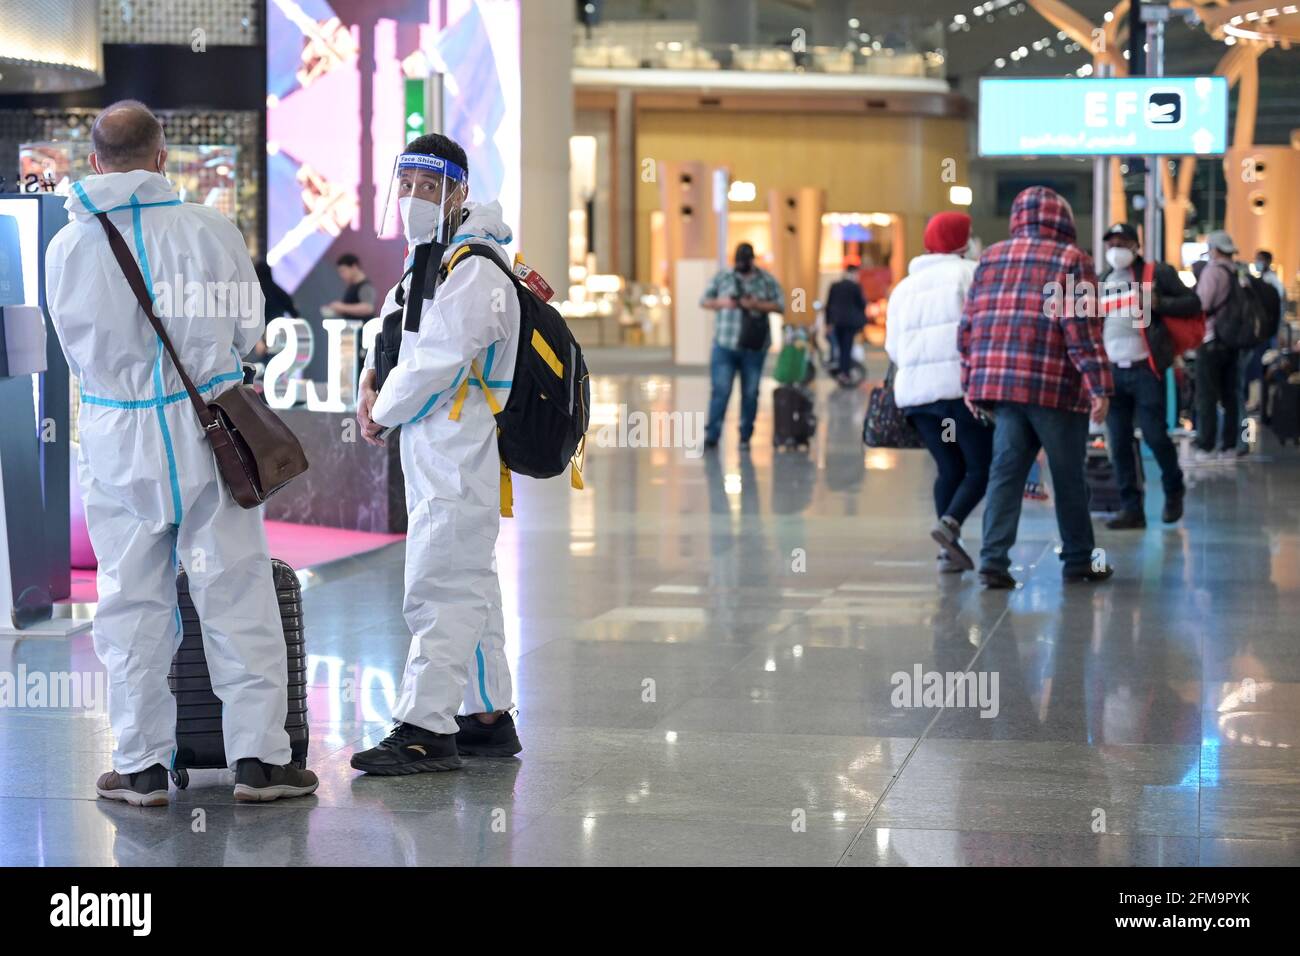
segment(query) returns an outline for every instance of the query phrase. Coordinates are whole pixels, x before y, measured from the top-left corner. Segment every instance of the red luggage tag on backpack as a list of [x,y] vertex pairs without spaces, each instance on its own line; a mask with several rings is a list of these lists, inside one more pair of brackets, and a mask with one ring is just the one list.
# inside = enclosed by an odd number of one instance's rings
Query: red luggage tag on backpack
[[538,272],[525,264],[517,255],[513,269],[514,274],[526,285],[544,302],[549,302],[554,296],[554,290]]

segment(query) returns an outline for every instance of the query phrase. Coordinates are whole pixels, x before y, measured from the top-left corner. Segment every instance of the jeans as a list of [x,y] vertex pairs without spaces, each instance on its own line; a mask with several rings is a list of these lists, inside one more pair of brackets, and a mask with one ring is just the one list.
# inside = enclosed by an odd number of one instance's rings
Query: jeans
[[1166,500],[1181,497],[1184,492],[1184,483],[1176,449],[1168,434],[1166,422],[1166,390],[1164,381],[1156,376],[1146,363],[1126,368],[1112,366],[1114,385],[1107,422],[1110,442],[1110,454],[1119,486],[1123,512],[1134,514],[1144,514],[1143,493],[1138,483],[1134,443],[1134,424],[1140,427],[1146,444],[1150,447],[1161,470],[1161,478]]
[[1197,446],[1204,451],[1214,451],[1216,436],[1219,432],[1218,419],[1218,406],[1222,405],[1224,412],[1219,448],[1226,451],[1237,448],[1240,426],[1239,390],[1238,383],[1239,350],[1211,341],[1200,346],[1197,351],[1196,372]]
[[[1275,346],[1273,342],[1267,342],[1249,349],[1239,350],[1238,357],[1239,407],[1241,418],[1246,419],[1249,402],[1250,383],[1259,379],[1262,385],[1263,371],[1262,358],[1266,351]],[[1237,444],[1238,450],[1249,450],[1244,427],[1238,430]],[[1261,393],[1261,403],[1264,398]]]
[[1090,570],[1094,543],[1084,466],[1088,436],[1088,415],[1081,413],[1017,403],[1000,403],[995,406],[994,450],[985,502],[980,569],[1006,572],[1010,566],[1009,552],[1016,539],[1026,480],[1039,449],[1045,450],[1052,477],[1057,524],[1062,542],[1061,559],[1066,573],[1081,573]]
[[948,399],[903,409],[919,433],[939,469],[933,488],[936,518],[950,517],[961,525],[982,499],[987,486],[993,451],[993,429],[978,422],[961,399]]
[[752,435],[758,404],[759,385],[766,356],[766,350],[728,349],[714,342],[710,361],[711,389],[709,417],[706,429],[706,442],[715,443],[719,440],[726,411],[730,399],[735,376],[739,373],[741,380],[740,438],[747,443]]
[[837,349],[838,371],[840,375],[848,376],[851,372],[853,364],[853,347],[860,329],[850,326],[839,325],[831,327]]

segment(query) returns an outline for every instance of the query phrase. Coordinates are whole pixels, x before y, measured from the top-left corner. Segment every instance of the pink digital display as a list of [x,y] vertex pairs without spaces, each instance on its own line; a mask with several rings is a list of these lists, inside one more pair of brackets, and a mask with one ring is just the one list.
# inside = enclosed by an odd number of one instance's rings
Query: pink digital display
[[332,267],[335,256],[344,251],[360,254],[377,286],[385,288],[398,278],[403,250],[394,224],[380,228],[383,200],[394,157],[422,127],[408,111],[410,86],[433,74],[441,76],[443,131],[464,146],[469,160],[471,199],[501,201],[508,222],[517,223],[520,191],[519,0],[438,0],[418,2],[377,2],[366,0],[269,0],[267,55],[268,239],[267,260],[281,284],[293,291],[320,265]]

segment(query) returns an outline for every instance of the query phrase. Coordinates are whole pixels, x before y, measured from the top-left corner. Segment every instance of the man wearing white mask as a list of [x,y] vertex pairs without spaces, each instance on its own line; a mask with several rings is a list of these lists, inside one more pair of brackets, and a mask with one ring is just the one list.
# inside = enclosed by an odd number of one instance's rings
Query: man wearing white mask
[[[510,756],[522,750],[511,715],[512,683],[505,655],[504,622],[494,552],[502,503],[501,468],[493,406],[503,407],[509,395],[519,340],[520,310],[504,246],[513,240],[498,203],[468,203],[468,163],[463,149],[447,137],[431,133],[409,143],[395,165],[393,188],[409,248],[407,273],[387,297],[380,315],[402,319],[400,349],[391,355],[387,336],[368,354],[357,417],[366,441],[379,444],[398,425],[409,518],[406,549],[404,615],[412,638],[391,734],[375,747],[352,755],[351,767],[375,775],[401,775],[461,767],[460,755]],[[479,244],[502,265],[468,253],[467,244]],[[390,367],[377,391],[376,362]]]
[[[244,802],[308,795],[318,787],[314,773],[293,767],[286,724],[288,671],[287,652],[260,510],[244,510],[231,499],[183,386],[114,257],[98,215],[122,233],[184,366],[204,397],[213,398],[243,379],[240,357],[256,345],[264,329],[263,295],[242,235],[218,210],[180,200],[163,173],[167,156],[162,126],[139,101],[123,101],[106,108],[92,124],[90,165],[96,174],[76,183],[66,204],[72,221],[53,238],[45,260],[48,307],[70,368],[81,384],[79,475],[89,533],[99,564],[94,646],[110,681],[109,716],[116,741],[112,769],[97,780],[98,796],[147,807],[168,804],[168,775],[176,750],[176,704],[166,678],[182,634],[176,583],[178,560],[185,565],[214,690],[221,703],[225,755],[235,773],[234,797]],[[196,303],[180,292],[193,286],[208,290]],[[180,315],[164,305],[185,300]],[[176,295],[163,295],[161,284],[171,284]]]
[[1173,524],[1182,517],[1185,486],[1175,447],[1168,434],[1165,374],[1176,356],[1171,324],[1199,314],[1200,302],[1195,291],[1185,286],[1172,266],[1157,262],[1148,280],[1136,230],[1124,222],[1110,226],[1105,235],[1107,268],[1100,275],[1099,303],[1104,319],[1103,342],[1111,365],[1114,388],[1107,417],[1111,457],[1120,491],[1122,511],[1106,524],[1112,530],[1146,528],[1143,491],[1138,481],[1134,437],[1136,424],[1160,467],[1165,498],[1161,520]]

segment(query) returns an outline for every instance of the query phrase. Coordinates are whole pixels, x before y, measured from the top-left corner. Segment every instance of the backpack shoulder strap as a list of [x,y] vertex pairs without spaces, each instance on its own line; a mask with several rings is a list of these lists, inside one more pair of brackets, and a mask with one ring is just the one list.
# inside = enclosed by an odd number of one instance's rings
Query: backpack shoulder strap
[[433,246],[429,244],[416,246],[413,263],[408,272],[412,276],[411,291],[405,302],[401,302],[401,279],[398,284],[398,304],[403,305],[405,310],[404,329],[411,332],[418,332],[421,320],[427,282],[427,272]]
[[517,279],[512,270],[494,253],[483,243],[471,242],[466,242],[453,252],[446,265],[442,267],[441,275],[444,280],[456,266],[468,258],[476,256],[489,259],[511,279],[512,283],[516,283]]
[[1238,274],[1236,268],[1222,263],[1213,263],[1216,265],[1222,265],[1225,270],[1228,274],[1228,286],[1224,296],[1217,306],[1205,311],[1207,318],[1218,314],[1228,303],[1233,296],[1235,291],[1235,287],[1238,283]]

